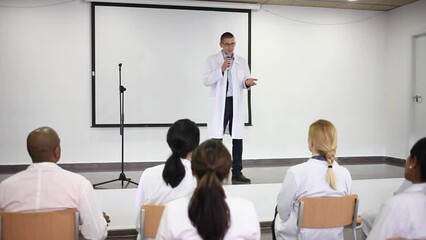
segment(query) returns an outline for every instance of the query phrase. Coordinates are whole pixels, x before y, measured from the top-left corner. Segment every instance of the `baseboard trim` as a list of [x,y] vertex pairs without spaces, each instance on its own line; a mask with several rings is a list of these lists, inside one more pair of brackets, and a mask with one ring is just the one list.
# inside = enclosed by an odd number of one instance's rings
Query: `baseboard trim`
[[395,166],[404,167],[405,165],[406,160],[404,159],[397,158],[391,157],[385,157],[385,163],[391,165]]
[[108,233],[108,238],[106,239],[113,237],[119,237],[117,236],[123,237],[127,237],[125,236],[132,237],[136,237],[138,233],[136,230],[137,229],[119,229],[115,230],[109,230]]
[[[380,156],[359,156],[355,157],[339,157],[338,160],[341,165],[354,165],[377,164],[386,164],[403,167],[405,164],[405,159],[401,159],[392,157]],[[63,168],[73,172],[96,172],[121,171],[121,163],[58,163]],[[279,159],[251,159],[243,160],[244,168],[257,167],[266,167],[287,166],[291,166],[305,162],[309,158],[283,158]],[[124,167],[125,171],[142,171],[147,168],[165,163],[163,162],[132,162],[128,163],[124,163]],[[0,174],[14,174],[27,168],[29,164],[20,164],[16,165],[0,165]]]
[[272,221],[263,221],[265,222],[260,222],[260,228],[263,230],[261,231],[267,230],[265,231],[271,230]]

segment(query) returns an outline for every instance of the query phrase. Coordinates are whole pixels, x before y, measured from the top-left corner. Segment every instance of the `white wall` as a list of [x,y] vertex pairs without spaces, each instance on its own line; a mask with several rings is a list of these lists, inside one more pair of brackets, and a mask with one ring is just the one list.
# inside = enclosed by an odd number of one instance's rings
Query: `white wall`
[[[245,159],[298,157],[307,155],[306,138],[308,124],[319,118],[326,118],[335,123],[339,132],[338,156],[387,155],[402,157],[408,152],[403,143],[408,142],[408,105],[406,99],[409,86],[409,34],[424,29],[426,12],[425,1],[420,1],[388,13],[379,12],[300,7],[264,6],[263,10],[253,12],[252,29],[252,74],[259,78],[259,85],[253,89],[253,127],[247,127],[244,154]],[[28,133],[36,127],[47,125],[56,129],[62,138],[62,163],[97,162],[120,162],[120,137],[117,129],[91,129],[91,88],[90,3],[75,1],[66,4],[40,8],[0,8],[0,164],[24,164],[30,161],[25,148],[25,140]],[[161,161],[167,157],[169,150],[165,142],[166,128],[126,128],[126,162]],[[206,128],[201,128],[202,139],[206,139]],[[401,69],[395,65],[404,65]]]
[[426,0],[421,0],[389,12],[388,16],[386,50],[387,48],[386,59],[386,68],[384,82],[384,88],[380,94],[383,98],[385,108],[383,112],[383,116],[386,123],[386,152],[388,156],[392,156],[405,158],[408,154],[409,150],[416,139],[412,139],[413,119],[413,114],[412,110],[413,104],[412,97],[413,95],[412,90],[413,86],[411,77],[412,71],[411,37],[422,33],[426,33]]
[[[376,94],[382,87],[383,63],[386,19],[384,15],[358,22],[343,24],[339,23],[352,22],[380,14],[379,12],[342,10],[315,8],[264,6],[264,10],[253,13],[253,36],[252,73],[259,78],[259,85],[253,90],[254,127],[248,129],[246,155],[256,158],[267,157],[281,157],[304,156],[308,154],[306,144],[308,125],[319,118],[329,119],[336,125],[339,135],[339,155],[344,156],[369,155],[384,155],[383,131],[381,127],[382,118],[380,113],[381,105]],[[265,10],[272,11],[275,15]]]

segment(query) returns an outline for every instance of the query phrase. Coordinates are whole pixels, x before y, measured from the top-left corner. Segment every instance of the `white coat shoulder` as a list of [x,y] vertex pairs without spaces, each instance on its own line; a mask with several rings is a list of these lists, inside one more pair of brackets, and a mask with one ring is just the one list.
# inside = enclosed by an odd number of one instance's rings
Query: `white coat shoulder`
[[373,227],[367,239],[383,239],[395,237],[402,237],[405,239],[426,239],[426,229],[424,226],[424,218],[426,215],[426,188],[426,184],[413,184],[402,193],[395,196],[390,199],[382,206],[376,219],[374,222]]
[[[162,217],[157,237],[157,239],[201,239],[197,232],[196,228],[192,224],[188,216],[188,209],[190,198],[181,198],[168,203]],[[260,239],[260,228],[259,223],[253,203],[246,199],[235,197],[227,197],[226,200],[230,211],[231,219],[231,225],[226,234],[224,240],[242,239]],[[179,222],[175,220],[179,218]]]

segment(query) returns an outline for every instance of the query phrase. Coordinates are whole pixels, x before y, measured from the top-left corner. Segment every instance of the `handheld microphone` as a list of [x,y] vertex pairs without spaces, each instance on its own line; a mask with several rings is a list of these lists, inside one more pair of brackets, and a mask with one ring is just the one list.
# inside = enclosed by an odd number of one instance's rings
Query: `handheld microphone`
[[[232,62],[233,58],[233,55],[231,54],[226,54],[225,58],[231,60]],[[231,64],[231,63],[230,61],[227,67],[227,69],[229,69]]]

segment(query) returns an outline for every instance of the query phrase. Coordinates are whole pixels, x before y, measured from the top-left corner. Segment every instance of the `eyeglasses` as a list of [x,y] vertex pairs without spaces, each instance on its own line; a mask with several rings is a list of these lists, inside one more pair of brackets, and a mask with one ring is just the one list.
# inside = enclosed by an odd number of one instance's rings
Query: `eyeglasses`
[[234,46],[237,44],[234,42],[232,43],[221,43],[222,45],[226,47]]

